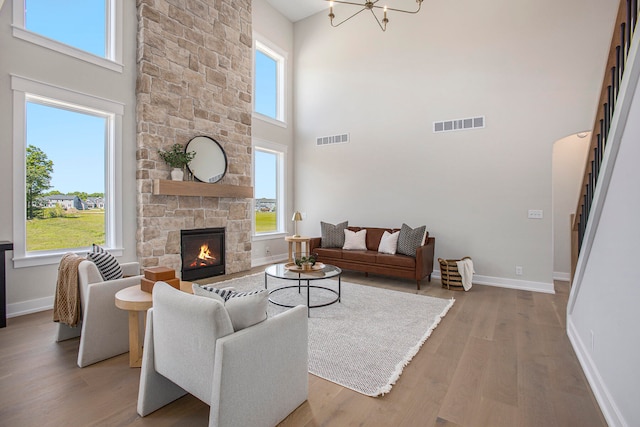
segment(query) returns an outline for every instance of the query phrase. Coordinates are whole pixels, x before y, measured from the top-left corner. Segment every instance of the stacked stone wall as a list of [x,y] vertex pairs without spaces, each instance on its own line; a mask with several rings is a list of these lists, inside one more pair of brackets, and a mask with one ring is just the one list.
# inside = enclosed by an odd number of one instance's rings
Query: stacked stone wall
[[158,155],[158,149],[166,149],[175,143],[185,145],[193,136],[203,135],[210,136],[219,142],[227,154],[228,170],[220,184],[251,186],[252,153],[251,148],[252,45],[251,0],[138,0],[137,105],[137,210],[138,214],[137,255],[143,267],[163,265],[180,271],[180,230],[211,227],[226,227],[226,272],[231,273],[251,269],[251,199],[153,195],[153,179],[169,179],[169,168]]

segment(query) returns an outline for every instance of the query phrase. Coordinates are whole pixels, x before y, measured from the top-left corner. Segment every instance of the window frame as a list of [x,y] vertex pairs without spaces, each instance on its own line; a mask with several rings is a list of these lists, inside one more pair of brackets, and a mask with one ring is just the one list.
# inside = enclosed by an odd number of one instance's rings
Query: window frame
[[26,121],[26,102],[35,102],[56,108],[60,108],[87,114],[98,115],[107,119],[105,141],[105,247],[115,256],[123,255],[122,202],[122,162],[117,160],[122,158],[122,124],[124,112],[124,104],[110,100],[29,79],[11,74],[11,87],[13,95],[13,212],[14,268],[19,268],[58,263],[61,255],[68,252],[85,253],[90,247],[78,248],[67,248],[43,251],[26,252]]
[[[287,126],[287,107],[286,103],[287,95],[286,85],[287,77],[286,71],[287,69],[288,53],[259,34],[254,32],[253,43],[253,54],[252,58],[253,64],[253,82],[252,105],[253,117],[271,124],[286,128]],[[256,52],[259,51],[272,59],[276,62],[276,119],[255,111],[256,87]]]
[[255,211],[256,203],[256,198],[252,198],[252,238],[254,241],[271,239],[286,236],[287,230],[285,216],[287,211],[286,208],[286,202],[288,147],[285,145],[255,138],[252,141],[252,166],[253,184],[255,189],[255,155],[256,151],[260,151],[272,153],[277,155],[276,162],[276,194],[277,212],[281,213],[277,218],[276,226],[278,230],[271,232],[256,233]]
[[101,57],[86,51],[28,30],[25,26],[25,0],[13,0],[13,14],[12,33],[14,37],[95,65],[118,72],[122,73],[124,68],[123,61],[123,0],[106,0],[106,35],[105,57]]

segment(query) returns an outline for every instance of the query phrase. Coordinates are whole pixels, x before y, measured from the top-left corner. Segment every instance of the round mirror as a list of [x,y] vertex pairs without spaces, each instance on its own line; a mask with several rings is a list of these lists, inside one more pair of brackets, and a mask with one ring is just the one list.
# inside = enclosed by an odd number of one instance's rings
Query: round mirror
[[197,136],[190,140],[186,147],[186,152],[195,152],[195,156],[188,165],[188,168],[195,178],[199,181],[210,183],[214,183],[220,181],[226,173],[227,167],[227,159],[224,151],[218,142],[211,138],[204,136]]

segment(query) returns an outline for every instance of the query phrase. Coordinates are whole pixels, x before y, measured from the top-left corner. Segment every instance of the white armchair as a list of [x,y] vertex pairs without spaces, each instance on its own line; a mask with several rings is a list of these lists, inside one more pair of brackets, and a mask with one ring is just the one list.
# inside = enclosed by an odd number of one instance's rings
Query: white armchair
[[308,398],[308,349],[307,308],[299,306],[257,324],[235,332],[224,305],[211,298],[196,296],[179,291],[162,282],[157,282],[153,291],[153,308],[148,310],[137,410],[143,417],[188,393],[210,405],[209,426],[250,426],[255,427],[276,425]]
[[74,328],[62,323],[58,323],[56,342],[80,336],[80,343],[77,362],[79,367],[84,367],[129,351],[128,312],[115,307],[115,294],[121,289],[140,284],[141,277],[139,263],[135,262],[120,264],[124,275],[129,277],[104,282],[96,265],[92,261],[84,260],[78,266],[78,277],[82,318],[81,323]]

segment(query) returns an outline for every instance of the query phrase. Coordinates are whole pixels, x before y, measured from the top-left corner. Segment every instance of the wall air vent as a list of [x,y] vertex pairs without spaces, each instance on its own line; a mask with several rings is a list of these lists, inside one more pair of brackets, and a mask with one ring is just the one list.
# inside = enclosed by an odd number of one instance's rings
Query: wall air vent
[[433,122],[433,132],[436,133],[454,131],[467,130],[481,128],[485,127],[485,116],[480,116],[478,117],[468,118],[449,120],[445,121]]
[[340,134],[331,136],[317,137],[316,140],[316,146],[323,146],[327,145],[334,144],[348,143],[350,139],[350,133]]

